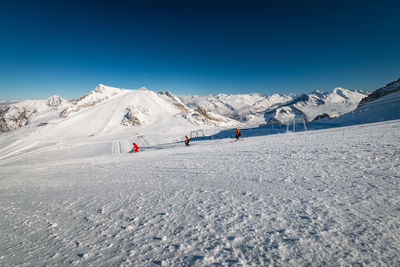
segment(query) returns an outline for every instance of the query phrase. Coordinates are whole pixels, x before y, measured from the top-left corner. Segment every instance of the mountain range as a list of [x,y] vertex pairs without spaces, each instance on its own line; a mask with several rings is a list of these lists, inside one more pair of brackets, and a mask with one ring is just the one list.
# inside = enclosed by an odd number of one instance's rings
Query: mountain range
[[240,121],[249,126],[257,126],[263,124],[285,124],[294,120],[303,119],[309,122],[320,118],[327,117],[334,118],[351,111],[355,109],[362,98],[368,96],[367,92],[344,89],[339,87],[334,89],[332,92],[325,93],[318,91],[298,96],[292,94],[286,95],[281,95],[275,94],[271,96],[262,96],[256,93],[244,95],[229,95],[221,94],[214,96],[182,96],[181,99],[185,104],[191,107],[202,107],[212,111]]
[[177,96],[168,91],[156,92],[151,91],[144,87],[135,90],[121,89],[100,84],[96,88],[85,95],[74,101],[69,101],[58,96],[53,96],[43,100],[7,101],[0,101],[0,133],[14,130],[23,126],[30,127],[48,127],[47,132],[62,137],[72,137],[104,135],[132,132],[149,135],[153,132],[164,131],[166,136],[172,136],[179,132],[188,133],[192,131],[239,127],[256,127],[267,124],[286,124],[296,120],[302,120],[309,122],[326,118],[335,118],[347,113],[352,112],[357,108],[388,94],[395,92],[400,89],[400,79],[370,94],[363,91],[355,91],[338,87],[330,92],[315,91],[311,93],[298,95],[293,94],[264,96],[257,93],[231,95],[223,94],[203,96],[195,95]]

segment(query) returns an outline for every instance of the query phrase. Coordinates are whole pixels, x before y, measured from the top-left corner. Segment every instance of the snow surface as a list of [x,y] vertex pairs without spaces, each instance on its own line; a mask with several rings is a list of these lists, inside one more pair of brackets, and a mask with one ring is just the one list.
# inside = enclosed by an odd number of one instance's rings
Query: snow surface
[[359,265],[400,266],[400,120],[315,131],[281,134],[247,138],[243,141],[233,142],[228,139],[192,142],[190,148],[181,143],[173,143],[148,147],[136,154],[120,153],[113,142],[78,140],[67,144],[50,139],[46,145],[38,141],[19,155],[2,152],[0,182],[0,266],[87,265],[111,266],[115,265],[136,266],[250,265],[323,266]]

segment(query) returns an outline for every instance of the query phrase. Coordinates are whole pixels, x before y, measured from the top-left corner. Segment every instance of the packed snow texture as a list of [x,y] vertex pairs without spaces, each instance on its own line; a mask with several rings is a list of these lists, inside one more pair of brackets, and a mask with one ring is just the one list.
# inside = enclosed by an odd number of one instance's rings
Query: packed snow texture
[[232,142],[228,139],[193,142],[190,147],[177,143],[148,147],[135,154],[121,153],[111,143],[101,142],[94,146],[81,141],[68,148],[54,142],[54,150],[44,146],[38,155],[34,150],[0,160],[1,171],[0,186],[0,266],[87,265],[111,266],[116,265],[139,266],[247,265],[326,266],[355,265],[400,266],[400,252],[400,120],[388,122],[305,132],[281,134],[247,138],[243,141]]

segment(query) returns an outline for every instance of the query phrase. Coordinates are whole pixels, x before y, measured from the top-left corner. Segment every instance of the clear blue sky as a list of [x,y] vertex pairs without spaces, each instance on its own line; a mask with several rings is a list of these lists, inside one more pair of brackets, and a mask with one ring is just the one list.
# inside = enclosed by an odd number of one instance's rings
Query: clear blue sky
[[150,0],[130,1],[83,1],[39,1],[2,0],[0,11],[0,99],[44,98],[56,93],[63,97],[78,97],[93,89],[98,83],[132,89],[144,86],[156,91],[169,90],[176,94],[259,93],[267,95],[274,93],[300,93],[315,90],[329,91],[338,86],[353,89],[374,90],[400,77],[400,1],[216,1],[154,1]]

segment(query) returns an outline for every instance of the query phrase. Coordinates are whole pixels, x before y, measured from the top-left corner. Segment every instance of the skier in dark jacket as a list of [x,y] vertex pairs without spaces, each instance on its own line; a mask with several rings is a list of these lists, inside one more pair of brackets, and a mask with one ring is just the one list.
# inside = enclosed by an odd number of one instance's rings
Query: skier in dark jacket
[[191,141],[189,140],[188,136],[185,136],[185,144],[186,146],[190,146],[189,142]]

